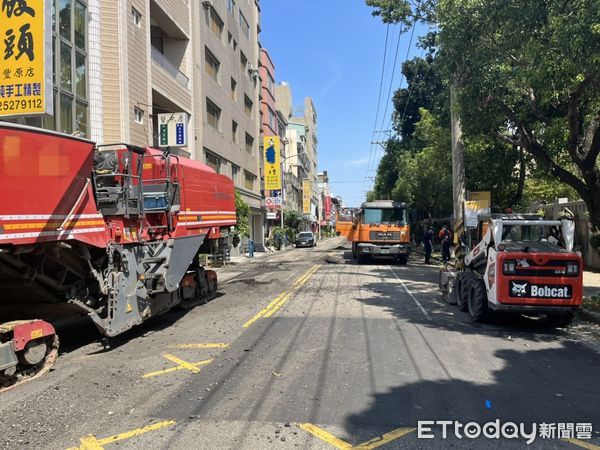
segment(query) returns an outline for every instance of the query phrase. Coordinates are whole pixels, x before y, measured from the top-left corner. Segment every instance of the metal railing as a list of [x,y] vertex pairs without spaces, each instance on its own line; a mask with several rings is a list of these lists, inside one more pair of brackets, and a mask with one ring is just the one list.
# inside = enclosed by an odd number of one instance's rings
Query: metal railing
[[168,73],[172,76],[178,81],[180,85],[186,88],[189,88],[189,78],[182,72],[164,55],[156,48],[152,46],[152,59]]

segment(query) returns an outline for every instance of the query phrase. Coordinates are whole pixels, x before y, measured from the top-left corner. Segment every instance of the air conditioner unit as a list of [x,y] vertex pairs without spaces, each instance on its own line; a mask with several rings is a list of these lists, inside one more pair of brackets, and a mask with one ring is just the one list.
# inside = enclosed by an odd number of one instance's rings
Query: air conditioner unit
[[249,64],[248,67],[248,71],[250,74],[254,73],[256,69],[254,67],[252,64]]

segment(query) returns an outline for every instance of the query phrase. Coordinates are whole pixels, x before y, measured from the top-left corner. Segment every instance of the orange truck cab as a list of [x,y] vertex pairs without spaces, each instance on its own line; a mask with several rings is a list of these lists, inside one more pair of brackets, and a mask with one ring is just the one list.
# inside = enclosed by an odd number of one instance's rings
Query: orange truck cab
[[408,224],[408,206],[404,203],[394,202],[390,200],[380,200],[364,203],[356,213],[347,239],[352,242],[352,254],[359,262],[366,257],[370,257],[396,259],[400,264],[406,264],[411,251],[410,236],[410,228]]
[[353,224],[353,220],[356,208],[342,208],[337,210],[336,217],[336,232],[338,236],[348,237]]

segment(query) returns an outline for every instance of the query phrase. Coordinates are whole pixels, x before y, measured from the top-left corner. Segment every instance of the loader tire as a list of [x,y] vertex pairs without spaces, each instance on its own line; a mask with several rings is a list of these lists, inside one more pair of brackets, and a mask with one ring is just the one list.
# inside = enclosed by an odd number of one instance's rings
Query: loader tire
[[480,279],[476,279],[471,282],[468,297],[468,312],[473,322],[481,322],[485,321],[488,315],[487,297],[487,293],[484,281]]
[[477,279],[473,273],[469,271],[464,271],[457,282],[457,294],[456,296],[458,309],[465,312],[468,310],[468,297],[471,285],[473,281]]

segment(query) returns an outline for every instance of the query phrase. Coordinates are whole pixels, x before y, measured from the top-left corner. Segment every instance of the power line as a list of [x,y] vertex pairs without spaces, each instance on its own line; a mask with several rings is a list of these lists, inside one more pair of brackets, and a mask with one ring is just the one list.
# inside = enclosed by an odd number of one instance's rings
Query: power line
[[[374,138],[377,127],[377,123],[379,118],[380,107],[381,103],[381,97],[383,90],[384,76],[387,57],[388,45],[389,32],[390,24],[388,24],[386,28],[386,32],[384,48],[383,60],[382,64],[380,82],[378,98],[375,121],[371,140],[375,139]],[[373,154],[373,145],[371,145],[369,155],[369,163],[367,167],[370,167]],[[367,184],[367,180],[365,175],[363,190]]]
[[[389,103],[390,94],[395,74],[397,59],[402,32],[402,28],[398,26],[398,36],[396,40],[396,45],[394,55],[394,61],[392,67],[390,81],[385,109],[382,118],[382,126],[385,119]],[[374,157],[369,159],[369,164],[368,166],[369,170],[377,165],[377,161],[379,148],[375,145],[373,155]],[[377,131],[377,122],[378,118],[376,118],[375,128],[372,137],[372,141],[374,141],[376,135],[381,133]],[[365,180],[365,185],[364,189],[366,194],[369,184],[367,180]],[[373,150],[373,143],[370,149]],[[379,129],[384,130],[383,126]]]
[[[390,102],[393,83],[395,72],[399,44],[400,40],[401,31],[400,29],[396,50],[396,54],[394,58],[394,65],[393,63],[394,70],[390,81],[390,85],[388,91],[388,95],[386,104],[381,125],[382,125],[382,130],[386,119],[387,111]],[[414,22],[411,31],[411,32],[406,54],[402,67],[408,60],[414,37],[415,28],[416,24]],[[377,150],[376,148],[375,157],[373,162],[376,166],[379,164],[378,159]],[[401,77],[399,85],[399,89],[401,87],[404,77],[404,75],[401,70]],[[392,117],[390,116],[388,124],[390,125],[387,128],[391,127]],[[383,152],[383,148],[380,152],[382,154]]]

